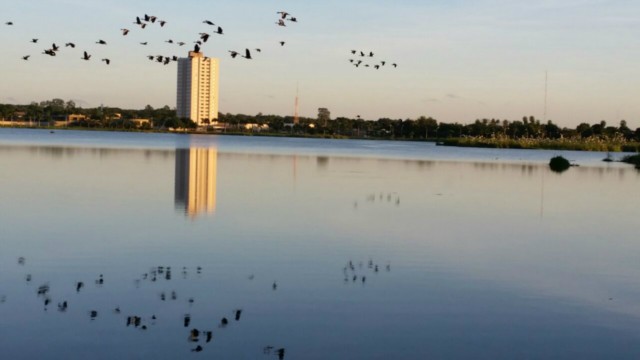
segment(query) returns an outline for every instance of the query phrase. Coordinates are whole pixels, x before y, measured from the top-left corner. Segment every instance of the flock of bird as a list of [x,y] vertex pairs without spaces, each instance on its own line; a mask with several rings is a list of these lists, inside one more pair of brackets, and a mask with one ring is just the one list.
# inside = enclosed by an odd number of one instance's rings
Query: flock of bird
[[[212,35],[225,35],[224,29],[210,20],[202,20],[203,24],[213,27],[213,31],[209,32],[200,32],[194,43],[193,51],[197,53],[201,51],[202,46],[206,43]],[[152,24],[159,24],[162,28],[168,22],[164,20],[159,20],[157,16],[145,14],[143,17],[137,15],[133,24],[137,25],[141,30]],[[148,55],[147,58],[152,61],[166,65],[173,61],[177,61],[179,56],[173,55]],[[276,24],[279,26],[286,26],[285,20],[292,23],[297,23],[297,18],[285,11],[278,11],[279,18]],[[247,48],[243,51],[229,50],[231,57],[236,58],[239,54],[241,58],[249,59],[253,59],[250,48]],[[52,56],[56,56],[60,50],[59,46],[53,43],[51,48],[45,49],[41,54]],[[169,39],[164,42],[170,44],[175,44],[181,47],[188,43],[184,41],[176,41]],[[93,56],[84,49],[81,59],[87,61]],[[132,31],[128,28],[120,28],[121,35],[126,36]],[[100,39],[94,43],[101,45],[108,45],[105,40]],[[102,61],[109,65],[112,59],[102,57]],[[75,43],[66,43],[65,46],[75,48]],[[24,55],[21,59],[28,61],[31,55]],[[10,27],[14,25],[13,21],[9,21],[4,24]],[[145,46],[149,44],[149,41],[139,42],[140,45]],[[258,53],[262,51],[259,47],[252,50]],[[279,41],[279,46],[284,46],[286,41]],[[35,38],[30,41],[37,44],[39,39]]]
[[[217,330],[212,328],[206,329],[200,329],[191,326],[193,316],[187,313],[182,317],[181,326],[186,329],[186,337],[190,352],[202,352],[214,338],[214,331],[220,331],[234,323],[240,322],[244,309],[235,309],[230,312],[230,317],[223,316],[216,325]],[[116,305],[108,312],[121,317],[125,327],[146,331],[151,329],[162,317],[155,314],[146,315],[129,313],[125,315],[126,309]],[[172,266],[158,266],[152,268],[133,281],[138,290],[144,282],[154,283],[162,281],[167,282],[173,279]],[[47,281],[35,288],[36,296],[41,299],[44,306],[44,311],[48,311],[53,304],[53,299],[51,295],[51,287]],[[57,312],[65,313],[72,308],[75,299],[58,299],[57,306]],[[285,348],[268,345],[263,348],[263,353],[276,355],[280,359],[284,359]],[[178,293],[174,290],[160,292],[159,297],[160,301],[178,301]],[[98,321],[104,310],[90,309],[85,311],[90,321]],[[74,289],[77,296],[81,294],[87,286],[85,281],[77,281],[68,285]],[[104,274],[99,274],[93,281],[97,288],[102,288],[106,282]],[[186,267],[181,267],[182,278],[186,280],[193,271]],[[29,272],[25,276],[26,284],[34,284],[34,278]],[[190,297],[186,299],[187,307],[193,306],[195,298]],[[18,257],[19,266],[25,266],[27,260],[23,257]],[[7,303],[7,295],[0,295],[0,304]],[[202,267],[198,266],[194,269],[198,277],[202,274]],[[272,285],[272,291],[278,289],[275,281]],[[248,279],[253,280],[256,276],[250,275]],[[206,323],[215,324],[215,322],[205,320]]]
[[[350,58],[349,61],[351,63],[356,67],[371,68],[378,70],[383,67],[388,63],[386,60],[382,60],[375,63],[365,63],[365,59],[373,59],[375,55],[373,51],[351,50],[351,55],[355,55],[355,58]],[[398,64],[394,62],[390,64],[393,68],[397,68]]]
[[[388,61],[383,60],[373,63],[365,60],[374,58],[374,53],[371,51],[351,50],[351,54],[356,56],[348,60],[356,67],[371,68],[378,70],[386,66]],[[203,20],[202,23],[213,28],[212,32],[200,32],[194,43],[193,51],[198,53],[212,35],[225,35],[223,28],[210,20]],[[152,24],[157,24],[163,28],[167,22],[166,20],[160,20],[157,16],[145,14],[142,16],[136,16],[133,22],[141,31]],[[287,27],[288,25],[297,23],[299,19],[286,11],[276,11],[277,18],[275,24],[280,27]],[[251,52],[258,53],[262,53],[262,48],[245,48],[244,51],[240,50],[227,50],[232,58],[243,58],[248,60],[255,59]],[[178,56],[174,55],[148,55],[147,58],[151,61],[165,65],[178,61]],[[56,56],[61,47],[53,43],[51,48],[45,49],[41,54],[52,56]],[[164,41],[169,44],[175,44],[181,47],[188,43],[184,41],[174,41],[172,38]],[[84,50],[80,59],[87,61],[91,60],[92,55]],[[132,31],[127,28],[120,28],[122,36],[126,36]],[[111,59],[107,58],[100,59],[107,65],[111,64]],[[95,42],[100,45],[107,45],[106,41],[101,39]],[[26,55],[21,58],[27,62],[32,55]],[[65,46],[75,48],[75,43],[66,43]],[[7,21],[4,25],[11,26],[15,24],[11,21]],[[285,45],[286,41],[282,40],[278,42],[281,47]],[[148,40],[138,44],[145,46],[149,44]],[[395,62],[388,64],[395,68],[398,66]],[[37,43],[39,39],[35,38],[30,42]]]

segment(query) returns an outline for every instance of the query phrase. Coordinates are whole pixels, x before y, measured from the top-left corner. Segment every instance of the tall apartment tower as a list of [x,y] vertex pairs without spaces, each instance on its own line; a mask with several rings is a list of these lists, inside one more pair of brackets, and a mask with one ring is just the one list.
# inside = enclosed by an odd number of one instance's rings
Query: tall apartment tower
[[200,52],[195,52],[191,51],[187,58],[178,58],[177,90],[177,116],[180,118],[188,118],[195,122],[198,126],[205,125],[218,119],[219,79],[219,60],[214,58],[207,58]]

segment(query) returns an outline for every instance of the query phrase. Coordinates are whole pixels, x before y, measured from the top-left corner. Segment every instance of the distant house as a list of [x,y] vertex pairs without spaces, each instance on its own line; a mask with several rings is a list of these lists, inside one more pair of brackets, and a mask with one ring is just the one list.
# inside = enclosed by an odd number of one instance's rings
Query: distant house
[[140,127],[146,124],[151,125],[151,120],[149,119],[140,118],[138,119],[131,119],[130,121],[134,123],[137,126],[135,127]]
[[66,116],[66,121],[71,122],[75,122],[80,121],[87,120],[87,116],[82,114],[70,114]]
[[244,124],[244,128],[247,130],[261,131],[270,129],[268,128],[270,127],[266,124],[262,124],[262,125],[255,123],[246,123],[248,124]]

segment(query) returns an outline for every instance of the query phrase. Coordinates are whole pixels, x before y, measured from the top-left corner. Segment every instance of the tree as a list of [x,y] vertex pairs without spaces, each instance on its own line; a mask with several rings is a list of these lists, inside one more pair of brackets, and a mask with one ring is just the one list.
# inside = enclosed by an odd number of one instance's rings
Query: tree
[[327,123],[330,119],[330,111],[326,108],[319,108],[318,111],[318,119],[317,117],[318,123],[323,123],[326,128],[327,124]]

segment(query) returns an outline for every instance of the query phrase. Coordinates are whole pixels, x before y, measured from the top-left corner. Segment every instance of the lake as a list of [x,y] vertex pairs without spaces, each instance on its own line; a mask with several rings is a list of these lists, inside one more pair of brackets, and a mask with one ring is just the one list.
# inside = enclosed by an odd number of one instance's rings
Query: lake
[[[640,357],[640,245],[637,239],[640,172],[626,164],[601,162],[606,153],[530,150],[504,150],[439,147],[431,143],[102,132],[0,129],[0,354],[6,359],[141,359],[219,358],[224,359],[635,359]],[[549,171],[548,160],[560,154],[579,165],[560,174]]]

